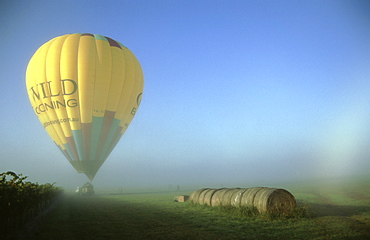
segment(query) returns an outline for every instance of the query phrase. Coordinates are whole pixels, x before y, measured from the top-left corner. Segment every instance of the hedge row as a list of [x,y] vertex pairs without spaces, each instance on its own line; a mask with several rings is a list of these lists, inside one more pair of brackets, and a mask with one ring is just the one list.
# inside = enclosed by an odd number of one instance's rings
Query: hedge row
[[60,188],[48,183],[44,184],[33,183],[24,180],[28,177],[17,174],[11,171],[0,173],[0,235],[7,235],[22,228],[24,225],[35,217],[37,213],[46,207],[58,196],[64,191]]

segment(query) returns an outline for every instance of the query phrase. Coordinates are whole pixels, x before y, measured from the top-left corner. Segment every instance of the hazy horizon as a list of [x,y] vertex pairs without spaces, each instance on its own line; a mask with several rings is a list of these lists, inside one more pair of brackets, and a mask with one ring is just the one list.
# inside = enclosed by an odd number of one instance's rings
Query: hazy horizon
[[185,186],[258,185],[368,175],[370,168],[370,43],[370,5],[365,1],[196,1],[89,1],[60,1],[1,1],[0,6],[0,19],[4,30],[0,50],[1,98],[1,129],[0,172],[11,171],[29,176],[28,180],[41,183],[52,182],[69,189],[89,181],[84,174],[78,174],[48,136],[34,114],[28,100],[25,84],[25,69],[32,55],[44,42],[61,35],[71,33],[92,33],[111,37],[128,47],[140,62],[144,75],[144,89],[140,108],[128,129],[99,171],[92,183],[97,187],[146,187]]

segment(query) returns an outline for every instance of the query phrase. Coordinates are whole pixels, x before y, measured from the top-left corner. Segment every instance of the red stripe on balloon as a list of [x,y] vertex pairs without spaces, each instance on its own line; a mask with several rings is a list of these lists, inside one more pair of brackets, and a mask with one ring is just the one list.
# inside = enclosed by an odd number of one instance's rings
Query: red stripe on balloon
[[89,36],[94,37],[94,35],[89,33],[84,33],[80,35],[83,36]]
[[118,47],[118,48],[122,49],[120,45],[114,40],[108,37],[105,37],[108,41],[110,45],[110,46],[114,47]]
[[85,158],[84,160],[91,160],[93,159],[90,159],[90,155],[91,141],[90,142],[91,137],[92,127],[92,123],[81,123],[82,137],[84,150],[84,154]]
[[100,160],[102,156],[103,147],[109,133],[109,131],[113,122],[114,116],[115,116],[115,112],[109,111],[105,111],[102,127],[101,131],[98,145],[96,154],[97,158],[96,160]]
[[79,161],[81,159],[79,159],[75,143],[73,137],[66,137],[66,140],[69,147],[71,151],[72,155],[72,159],[75,161]]

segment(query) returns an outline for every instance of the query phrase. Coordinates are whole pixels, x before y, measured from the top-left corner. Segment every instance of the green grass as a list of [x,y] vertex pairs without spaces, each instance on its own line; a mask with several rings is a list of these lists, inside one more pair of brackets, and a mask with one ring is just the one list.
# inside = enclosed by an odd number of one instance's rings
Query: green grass
[[175,195],[188,194],[192,191],[186,192],[130,193],[119,195],[98,195],[91,197],[83,197],[66,194],[60,203],[39,225],[28,239],[162,239],[370,239],[370,187],[367,181],[352,181],[345,184],[333,184],[313,183],[309,185],[296,185],[276,186],[287,188],[296,198],[299,206],[293,216],[287,218],[258,215],[254,209],[250,208],[238,209],[225,207],[217,208],[193,205],[189,203],[172,202]]

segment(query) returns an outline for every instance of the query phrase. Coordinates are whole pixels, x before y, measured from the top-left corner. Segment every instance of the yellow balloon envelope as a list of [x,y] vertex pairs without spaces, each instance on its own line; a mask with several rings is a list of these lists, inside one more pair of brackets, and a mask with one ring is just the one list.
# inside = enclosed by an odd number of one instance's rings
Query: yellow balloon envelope
[[49,135],[76,170],[81,173],[85,173],[88,178],[92,180],[129,125],[140,104],[143,88],[143,74],[139,63],[131,51],[120,43],[110,38],[95,34],[69,34],[54,38],[41,46],[34,54],[29,62],[26,73],[26,86],[30,102],[35,113]]

